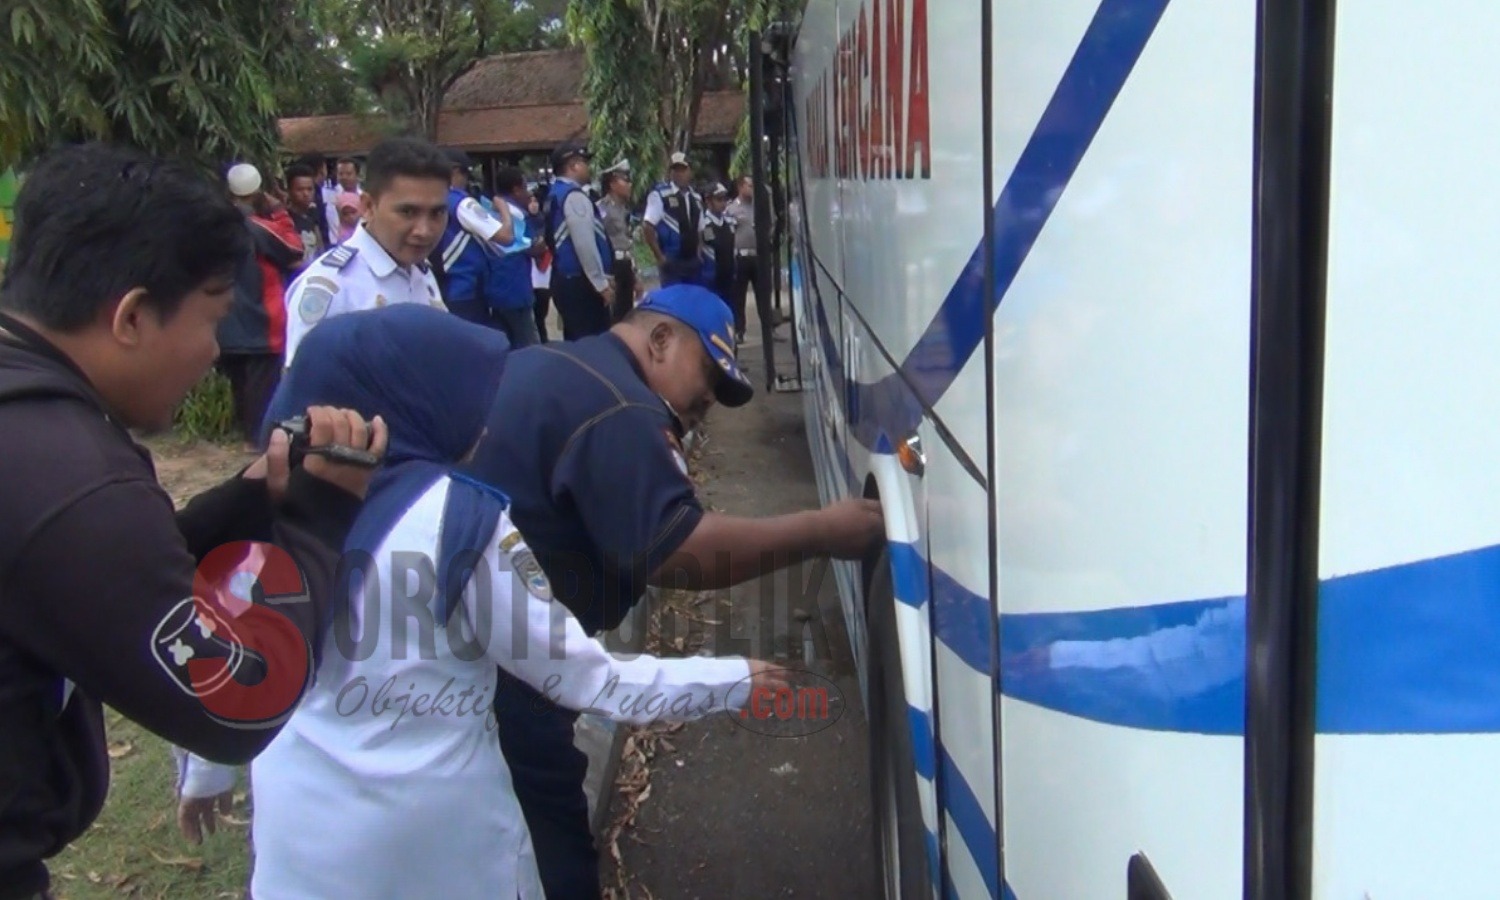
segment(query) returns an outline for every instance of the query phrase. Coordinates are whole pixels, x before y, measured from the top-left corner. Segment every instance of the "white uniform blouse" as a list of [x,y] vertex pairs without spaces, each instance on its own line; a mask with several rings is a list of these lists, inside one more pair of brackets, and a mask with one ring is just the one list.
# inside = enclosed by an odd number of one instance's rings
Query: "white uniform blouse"
[[349,619],[330,632],[314,685],[277,738],[252,764],[254,867],[252,893],[258,900],[444,898],[543,898],[532,845],[490,715],[499,664],[566,707],[589,709],[635,724],[697,718],[718,710],[743,708],[750,696],[749,665],[744,659],[613,657],[548,595],[545,578],[527,585],[529,552],[508,517],[502,517],[483,561],[490,577],[472,579],[447,628],[434,626],[421,588],[432,583],[402,550],[435,561],[449,481],[444,477],[412,506],[375,555],[375,570],[351,602]]

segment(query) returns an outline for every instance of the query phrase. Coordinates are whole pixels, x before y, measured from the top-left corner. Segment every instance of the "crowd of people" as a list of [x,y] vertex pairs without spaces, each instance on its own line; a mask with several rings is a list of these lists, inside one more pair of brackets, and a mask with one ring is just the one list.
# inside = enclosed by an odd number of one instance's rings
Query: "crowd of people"
[[[763,659],[616,657],[599,643],[656,584],[705,590],[730,586],[813,556],[865,559],[885,531],[878,503],[852,500],[772,518],[746,518],[703,509],[687,470],[682,443],[714,406],[742,407],[754,394],[736,359],[737,318],[723,298],[725,259],[741,250],[723,235],[727,190],[699,197],[674,159],[672,181],[651,191],[641,227],[665,286],[635,296],[610,235],[611,210],[588,199],[589,155],[583,147],[558,148],[556,177],[536,204],[513,172],[487,204],[467,190],[468,161],[420,140],[398,137],[373,148],[363,170],[340,160],[334,189],[314,162],[287,170],[285,191],[270,191],[258,170],[237,165],[216,185],[183,164],[100,143],[58,148],[33,167],[21,191],[0,306],[0,654],[0,900],[49,897],[48,861],[86,831],[102,807],[110,779],[102,710],[106,704],[174,744],[181,761],[179,823],[195,838],[223,811],[225,766],[251,765],[253,894],[256,898],[598,898],[598,863],[583,790],[586,760],[572,742],[577,711],[586,707],[624,722],[681,721],[743,708],[755,692],[785,687],[787,674]],[[231,375],[254,458],[241,472],[174,511],[134,433],[168,428],[181,400],[217,360]],[[563,319],[565,341],[541,342],[535,293],[522,305],[521,284],[544,270]],[[349,223],[342,195],[358,192],[358,220]]]
[[[426,285],[429,302],[440,295],[442,307],[466,320],[501,330],[514,348],[547,342],[550,310],[555,303],[566,341],[600,333],[622,320],[643,294],[645,281],[638,270],[635,247],[638,232],[655,262],[662,286],[693,283],[711,289],[733,312],[735,346],[743,344],[748,291],[758,289],[753,184],[747,175],[735,180],[733,192],[717,181],[697,191],[686,154],[672,154],[668,178],[636,202],[629,161],[623,160],[595,175],[587,147],[567,144],[553,152],[548,180],[530,183],[519,167],[500,168],[488,193],[473,179],[474,162],[462,149],[445,150],[449,171],[446,224],[437,243],[422,262],[437,287]],[[314,154],[300,158],[269,184],[252,164],[237,164],[225,176],[228,192],[245,215],[255,242],[254,261],[247,259],[236,279],[237,304],[221,333],[221,369],[231,384],[238,424],[250,445],[281,371],[291,360],[303,328],[302,309],[314,316],[323,303],[333,312],[348,309],[329,288],[336,278],[309,269],[329,251],[346,246],[371,258],[383,255],[370,242],[382,229],[365,202],[376,199],[363,187],[358,160],[339,158],[330,179],[325,157]],[[375,291],[377,306],[397,301],[412,290]],[[575,233],[592,233],[593,240],[573,241]]]

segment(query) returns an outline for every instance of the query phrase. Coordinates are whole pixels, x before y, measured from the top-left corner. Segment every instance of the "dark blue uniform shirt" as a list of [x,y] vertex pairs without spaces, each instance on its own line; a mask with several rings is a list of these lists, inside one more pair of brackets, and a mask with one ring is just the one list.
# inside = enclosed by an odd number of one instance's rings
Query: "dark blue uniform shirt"
[[470,468],[511,497],[511,515],[552,583],[553,595],[572,611],[589,634],[616,627],[645,590],[647,577],[681,546],[704,516],[682,457],[680,428],[668,405],[649,388],[631,351],[617,336],[607,333],[564,344],[555,343],[514,351],[506,363],[484,441]]

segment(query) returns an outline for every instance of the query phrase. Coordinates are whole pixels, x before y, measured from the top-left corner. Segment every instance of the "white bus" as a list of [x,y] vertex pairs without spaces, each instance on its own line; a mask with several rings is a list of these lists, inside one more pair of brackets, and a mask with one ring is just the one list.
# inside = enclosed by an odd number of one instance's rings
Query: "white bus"
[[875,813],[887,896],[1091,900],[1098,898],[1416,900],[1500,897],[1500,543],[1500,55],[1500,8],[1491,3],[1286,0],[810,0],[788,49],[787,174],[790,294],[804,375],[808,430],[823,499],[877,495],[887,512],[889,547],[879,559],[839,567],[840,588],[871,717]]

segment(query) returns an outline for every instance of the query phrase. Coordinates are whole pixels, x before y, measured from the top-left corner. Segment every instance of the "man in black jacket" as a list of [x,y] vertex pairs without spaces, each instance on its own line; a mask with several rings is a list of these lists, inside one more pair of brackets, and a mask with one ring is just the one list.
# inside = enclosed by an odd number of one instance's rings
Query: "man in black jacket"
[[[368,471],[313,454],[292,470],[284,434],[246,471],[197,499],[178,516],[156,479],[149,455],[126,429],[158,430],[170,426],[174,409],[218,355],[214,330],[231,305],[233,269],[249,248],[243,217],[213,184],[188,169],[122,149],[86,144],[57,151],[32,170],[18,198],[9,265],[0,286],[0,621],[0,900],[45,896],[49,879],[44,863],[87,829],[104,804],[109,772],[101,704],[108,704],[173,743],[220,762],[247,762],[275,736],[314,670],[319,625],[328,620],[337,558],[368,481]],[[312,448],[335,444],[383,455],[386,427],[344,410],[310,409]],[[255,573],[255,603],[231,600],[231,575]]]

